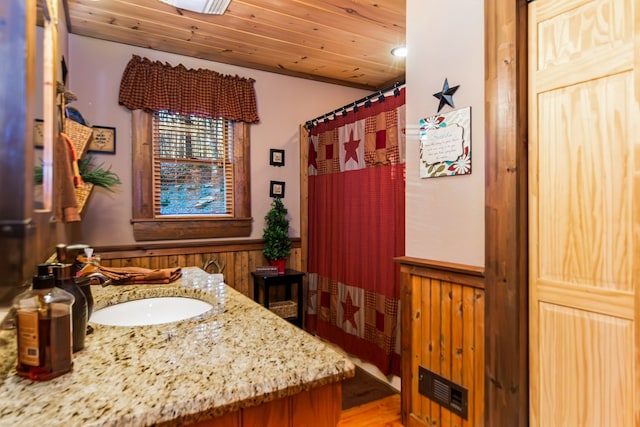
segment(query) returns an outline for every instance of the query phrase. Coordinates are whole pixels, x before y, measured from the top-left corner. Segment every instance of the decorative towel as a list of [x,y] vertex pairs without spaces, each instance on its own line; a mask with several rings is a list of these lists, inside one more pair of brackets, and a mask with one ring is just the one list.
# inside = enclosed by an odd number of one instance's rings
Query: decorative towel
[[80,174],[78,163],[78,158],[74,143],[69,136],[64,133],[59,133],[63,138],[67,144],[69,152],[70,158],[73,174],[73,182],[75,187],[77,188],[83,185],[83,181]]
[[80,274],[87,275],[97,271],[103,274],[111,280],[111,284],[118,285],[149,284],[167,284],[172,282],[181,277],[181,267],[158,269],[151,269],[139,267],[115,267],[93,266],[96,268],[88,269],[83,269]]
[[56,216],[60,222],[77,222],[81,220],[74,188],[74,182],[71,161],[71,156],[67,142],[62,134],[58,134],[55,144],[54,163],[54,178],[53,191],[56,199],[55,202]]

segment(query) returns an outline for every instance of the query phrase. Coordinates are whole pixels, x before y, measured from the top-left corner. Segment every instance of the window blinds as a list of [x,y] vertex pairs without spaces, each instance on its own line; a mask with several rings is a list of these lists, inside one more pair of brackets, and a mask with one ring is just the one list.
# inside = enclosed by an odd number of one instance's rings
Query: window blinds
[[154,113],[153,126],[153,170],[154,212],[156,216],[232,215],[233,215],[233,187],[234,183],[233,158],[233,122],[223,119],[214,119],[189,115],[176,114],[164,111]]

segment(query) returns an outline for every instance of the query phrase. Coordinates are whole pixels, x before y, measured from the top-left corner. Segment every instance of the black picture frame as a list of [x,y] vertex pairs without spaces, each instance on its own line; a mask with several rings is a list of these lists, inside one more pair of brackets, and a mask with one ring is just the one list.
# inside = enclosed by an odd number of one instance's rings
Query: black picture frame
[[270,197],[275,198],[284,198],[285,196],[285,182],[279,181],[270,181]]
[[278,167],[284,166],[285,164],[285,150],[281,149],[270,149],[270,165]]
[[107,154],[116,154],[116,127],[98,126],[97,125],[92,127],[93,131],[93,135],[89,143],[87,151],[89,152]]
[[40,149],[44,147],[44,119],[34,119],[33,137],[34,143],[34,147]]

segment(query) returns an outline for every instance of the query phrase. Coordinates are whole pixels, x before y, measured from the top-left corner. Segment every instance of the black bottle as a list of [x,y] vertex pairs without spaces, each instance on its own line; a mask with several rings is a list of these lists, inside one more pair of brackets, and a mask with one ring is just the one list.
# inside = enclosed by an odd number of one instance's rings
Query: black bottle
[[55,278],[55,286],[72,294],[75,298],[72,308],[73,340],[73,353],[83,349],[85,345],[85,338],[87,329],[88,317],[88,305],[84,292],[78,287],[72,274],[72,264],[61,264],[56,263],[52,264],[43,264],[50,268]]

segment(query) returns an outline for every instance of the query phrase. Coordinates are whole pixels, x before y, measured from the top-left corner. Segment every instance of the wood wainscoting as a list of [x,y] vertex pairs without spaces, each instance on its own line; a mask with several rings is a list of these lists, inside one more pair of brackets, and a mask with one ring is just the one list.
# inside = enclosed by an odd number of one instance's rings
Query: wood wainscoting
[[[232,241],[219,241],[203,244],[174,243],[158,244],[149,243],[132,247],[95,247],[93,252],[101,257],[101,265],[109,267],[121,267],[134,266],[154,269],[159,268],[189,267],[194,266],[202,268],[207,260],[216,259],[224,265],[224,277],[225,283],[249,297],[253,297],[253,281],[251,273],[258,266],[269,265],[262,252],[264,240],[234,240]],[[300,239],[292,239],[292,248],[290,256],[287,261],[287,267],[297,270],[302,271]]]
[[[402,378],[401,402],[402,421],[405,426],[484,426],[484,415],[485,309],[484,274],[482,268],[406,257],[400,257],[395,260],[401,264],[402,346]],[[468,390],[468,402],[466,419],[419,393],[419,367],[425,368]]]

